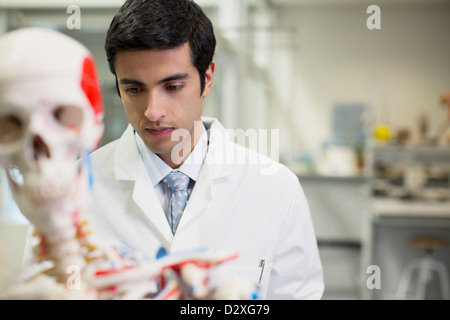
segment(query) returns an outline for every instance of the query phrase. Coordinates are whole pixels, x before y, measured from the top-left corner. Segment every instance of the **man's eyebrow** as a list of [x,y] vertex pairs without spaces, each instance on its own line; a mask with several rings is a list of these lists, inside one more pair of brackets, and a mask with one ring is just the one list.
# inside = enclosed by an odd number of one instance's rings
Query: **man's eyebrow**
[[[162,84],[168,82],[179,80],[187,79],[190,75],[186,73],[177,73],[164,78],[158,81],[157,84]],[[146,85],[142,82],[134,79],[128,78],[121,78],[118,82],[122,85],[127,85],[131,84],[135,85],[144,86]]]
[[190,76],[186,73],[176,73],[178,74],[171,75],[158,81],[158,84],[162,84],[168,82],[179,80],[187,79]]
[[132,79],[128,78],[121,78],[119,82],[121,83],[119,84],[125,85],[132,84],[136,85],[145,86],[145,84],[144,83],[137,80]]

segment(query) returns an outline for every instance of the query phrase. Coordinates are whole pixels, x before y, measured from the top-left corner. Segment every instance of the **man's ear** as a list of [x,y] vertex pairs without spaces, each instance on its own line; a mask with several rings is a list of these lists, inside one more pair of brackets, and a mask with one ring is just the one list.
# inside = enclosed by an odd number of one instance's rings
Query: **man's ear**
[[202,98],[206,98],[209,93],[211,89],[213,83],[213,79],[215,70],[215,63],[216,62],[212,61],[205,73],[205,84],[204,89],[202,94]]

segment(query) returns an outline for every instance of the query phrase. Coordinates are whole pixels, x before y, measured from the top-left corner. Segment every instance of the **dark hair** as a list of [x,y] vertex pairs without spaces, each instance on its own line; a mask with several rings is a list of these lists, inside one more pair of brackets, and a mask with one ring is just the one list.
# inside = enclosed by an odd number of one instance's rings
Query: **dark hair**
[[212,23],[199,6],[191,0],[127,0],[115,15],[110,25],[106,38],[105,47],[107,58],[111,72],[116,75],[114,66],[116,53],[122,50],[133,49],[170,49],[180,46],[189,41],[192,57],[192,61],[199,73],[201,84],[201,93],[203,93],[205,82],[205,74],[213,59],[216,43]]

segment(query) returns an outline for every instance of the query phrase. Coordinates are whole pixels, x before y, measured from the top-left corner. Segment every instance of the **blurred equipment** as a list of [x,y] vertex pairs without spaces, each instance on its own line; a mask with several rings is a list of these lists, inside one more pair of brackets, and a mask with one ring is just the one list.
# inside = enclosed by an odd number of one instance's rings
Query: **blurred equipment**
[[419,130],[418,144],[423,146],[424,145],[428,145],[429,143],[428,139],[429,123],[429,116],[427,112],[423,111],[418,116],[418,132]]
[[377,142],[386,143],[391,139],[391,129],[388,125],[380,123],[381,124],[376,125],[374,129],[374,136]]
[[410,137],[411,136],[410,131],[406,128],[402,128],[398,130],[396,137],[397,143],[400,145],[406,145],[409,143]]
[[[424,255],[420,258],[412,260],[408,262],[402,275],[396,296],[396,299],[404,300],[408,298],[408,292],[415,277],[416,278],[415,297],[416,300],[422,300],[426,299],[426,293],[427,287],[433,279],[433,273],[437,274],[438,282],[441,288],[441,299],[446,300],[450,300],[450,289],[449,284],[448,271],[444,263],[439,261],[433,257],[433,251],[444,247],[448,245],[447,239],[430,237],[413,237],[411,240],[411,244],[416,247],[424,250]],[[417,276],[413,277],[416,272]]]
[[447,107],[447,113],[446,117],[442,123],[440,125],[433,139],[433,144],[438,144],[448,146],[450,146],[450,91],[441,94],[440,99],[440,103],[445,107]]

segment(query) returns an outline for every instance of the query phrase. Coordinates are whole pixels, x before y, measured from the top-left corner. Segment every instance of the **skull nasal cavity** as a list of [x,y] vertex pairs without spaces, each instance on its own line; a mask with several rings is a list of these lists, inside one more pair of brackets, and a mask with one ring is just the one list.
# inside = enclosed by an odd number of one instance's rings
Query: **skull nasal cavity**
[[50,158],[50,153],[49,149],[43,140],[40,136],[35,136],[33,140],[33,144],[34,156],[35,160],[36,160],[41,157],[45,157]]

